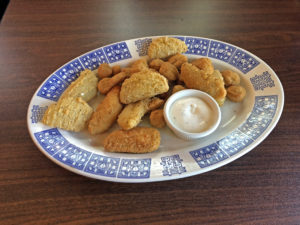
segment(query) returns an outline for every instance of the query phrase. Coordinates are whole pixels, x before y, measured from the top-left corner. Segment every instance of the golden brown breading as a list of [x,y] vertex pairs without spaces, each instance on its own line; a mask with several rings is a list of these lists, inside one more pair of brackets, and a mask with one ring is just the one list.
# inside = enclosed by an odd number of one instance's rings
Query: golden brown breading
[[189,63],[184,63],[181,68],[181,72],[180,79],[183,80],[187,88],[197,89],[205,92],[209,94],[217,101],[220,106],[224,103],[226,95],[226,88],[225,90],[223,78],[221,74],[218,70],[215,70],[212,74],[208,74],[201,70],[195,66]]
[[233,85],[227,88],[227,96],[229,100],[236,102],[241,102],[244,98],[246,94],[246,92],[245,88],[239,85]]
[[173,81],[177,80],[177,79],[179,75],[179,73],[176,67],[172,64],[168,62],[165,62],[161,64],[159,71],[159,73],[166,77],[169,81]]
[[129,76],[133,74],[144,70],[148,70],[149,68],[148,63],[146,58],[142,58],[142,59],[137,60],[132,63],[130,67],[126,67],[122,69],[122,72],[125,72],[128,76],[129,74]]
[[135,153],[145,153],[152,152],[158,149],[160,144],[160,134],[158,130],[154,128],[142,127],[136,127],[126,131],[122,130],[118,130],[113,132],[106,137],[104,141],[104,147],[106,151],[112,152]]
[[70,84],[68,88],[64,91],[60,98],[61,99],[67,97],[71,97],[75,98],[80,96],[83,100],[88,101],[95,97],[97,93],[97,87],[98,79],[94,73],[90,70],[86,69],[80,73],[80,75],[75,81]]
[[65,97],[61,99],[56,103],[51,105],[46,111],[43,117],[42,122],[47,125],[53,127],[57,127],[65,130],[78,132],[85,128],[86,123],[93,113],[93,109],[80,97],[75,98],[71,97]]
[[181,54],[177,54],[175,55],[174,55],[168,59],[168,63],[169,62],[175,66],[176,66],[177,69],[180,69],[182,64],[186,62],[188,62],[188,60],[187,56]]
[[112,68],[106,63],[104,63],[100,65],[98,69],[98,76],[101,78],[107,77],[111,76],[113,71],[112,72]]
[[179,91],[187,89],[183,86],[181,85],[176,85],[173,87],[172,94],[173,94]]
[[164,61],[160,59],[154,59],[149,63],[149,67],[158,71],[159,71],[159,70],[161,66],[163,62],[164,64]]
[[98,86],[98,90],[99,90],[101,94],[106,94],[111,88],[125,80],[128,76],[125,72],[121,72],[117,74],[110,78],[104,78],[99,81]]
[[166,123],[164,118],[163,109],[157,109],[159,110],[155,110],[151,112],[150,117],[150,124],[154,127],[158,128],[162,128],[165,127]]
[[131,129],[135,127],[140,123],[143,116],[149,111],[155,109],[159,107],[163,104],[164,101],[158,98],[155,97],[151,99],[149,98],[137,102],[126,105],[126,106],[120,114],[117,121],[119,125],[122,129],[127,130]]
[[115,75],[121,72],[121,68],[120,65],[116,65],[112,67],[112,74]]
[[148,109],[149,111],[154,110],[158,108],[163,105],[165,101],[157,97],[153,97],[149,103],[148,105]]
[[88,129],[90,133],[91,134],[95,134],[102,133],[109,129],[116,120],[123,107],[119,100],[120,86],[115,86],[115,87],[111,89],[103,100],[98,106],[96,110],[93,114],[91,119],[88,125]]
[[122,85],[120,95],[120,99],[122,103],[127,104],[131,103],[151,97],[168,91],[169,87],[167,79],[163,76],[156,72],[149,70],[145,70],[140,72],[132,74],[131,77],[125,80]]
[[239,74],[236,73],[230,70],[225,70],[221,72],[222,75],[224,80],[225,86],[235,85],[239,85],[240,83],[240,78]]
[[182,53],[186,52],[188,48],[184,42],[176,38],[168,37],[161,37],[153,40],[148,49],[148,55],[150,58],[151,59],[156,58],[160,58],[162,59],[178,53]]
[[214,68],[212,63],[210,59],[208,58],[198,58],[200,59],[196,59],[190,63],[196,66],[201,70],[202,70],[206,73],[208,74],[212,74],[214,72]]

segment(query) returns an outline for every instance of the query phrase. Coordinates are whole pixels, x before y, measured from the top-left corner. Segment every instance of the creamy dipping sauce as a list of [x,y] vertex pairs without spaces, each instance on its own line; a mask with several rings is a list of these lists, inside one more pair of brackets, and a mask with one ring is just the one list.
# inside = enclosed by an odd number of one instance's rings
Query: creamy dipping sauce
[[202,132],[209,129],[213,125],[214,121],[214,116],[213,111],[209,105],[209,104],[200,98],[196,97],[186,97],[178,100],[172,104],[170,111],[170,116],[175,126],[182,130],[187,132],[194,133]]

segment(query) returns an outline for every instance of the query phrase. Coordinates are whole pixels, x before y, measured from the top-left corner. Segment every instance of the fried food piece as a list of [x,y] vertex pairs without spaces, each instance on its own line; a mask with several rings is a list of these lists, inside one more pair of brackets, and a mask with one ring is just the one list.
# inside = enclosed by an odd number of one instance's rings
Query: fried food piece
[[146,58],[141,58],[143,59],[136,60],[136,61],[132,63],[130,67],[123,68],[122,71],[123,72],[127,73],[129,76],[133,74],[144,70],[148,70],[149,68],[148,63]]
[[110,78],[104,78],[99,81],[98,86],[98,90],[99,90],[101,94],[105,94],[111,90],[111,88],[125,80],[128,76],[125,72],[121,72],[117,74]]
[[152,152],[158,149],[160,144],[160,134],[158,130],[154,128],[144,127],[137,127],[126,131],[122,130],[118,130],[113,132],[106,137],[104,141],[104,147],[106,151],[112,152],[135,153],[145,153]]
[[168,59],[168,63],[169,62],[175,66],[178,70],[180,69],[183,63],[188,62],[188,60],[187,56],[180,54],[176,54],[174,55]]
[[103,78],[111,76],[113,72],[111,67],[106,63],[104,63],[100,65],[98,69],[98,76],[101,78]]
[[222,75],[224,80],[225,86],[238,85],[240,84],[240,77],[238,73],[237,75],[237,73],[230,70],[225,70],[221,72]]
[[223,78],[221,74],[218,70],[215,70],[212,74],[208,74],[204,71],[189,63],[184,63],[181,68],[181,75],[180,77],[184,82],[187,88],[197,89],[205,92],[212,96],[218,103],[221,107],[222,106],[225,100],[226,94],[226,88],[225,90]]
[[169,81],[173,81],[178,79],[179,73],[176,67],[172,64],[168,62],[164,62],[163,64],[162,62],[160,69],[159,68],[159,73],[166,77]]
[[111,89],[103,100],[98,106],[96,110],[93,114],[90,121],[89,120],[88,129],[90,134],[97,134],[102,133],[109,129],[116,120],[123,107],[119,100],[120,86],[115,86],[115,87]]
[[65,130],[78,132],[84,129],[88,120],[91,116],[93,112],[93,109],[80,97],[75,98],[71,97],[65,97],[61,99],[56,103],[51,105],[46,111],[43,117],[42,122],[46,125],[53,127],[57,127]]
[[163,62],[164,64],[164,61],[160,59],[154,59],[150,62],[149,67],[158,71],[159,71],[159,70],[161,66]]
[[164,102],[164,101],[158,98],[155,97],[151,99],[149,98],[133,103],[127,105],[120,114],[117,121],[119,125],[122,129],[127,130],[131,129],[135,127],[140,123],[143,116],[149,111],[157,108],[161,106]]
[[158,128],[162,128],[165,127],[166,123],[164,118],[163,109],[157,109],[159,110],[155,110],[151,112],[150,117],[150,124],[154,127]]
[[208,74],[212,74],[214,72],[214,68],[212,63],[210,59],[208,58],[198,58],[200,59],[196,59],[190,63],[196,66],[201,70],[202,70],[206,73]]
[[246,92],[245,88],[239,85],[233,85],[227,88],[227,96],[229,99],[230,100],[234,102],[241,102],[244,98],[246,94]]
[[139,72],[141,71],[137,68],[125,67],[126,68],[122,68],[121,71],[124,72],[129,76],[130,76],[135,73]]
[[84,101],[88,101],[95,97],[97,93],[97,87],[98,79],[95,75],[91,70],[86,69],[80,73],[80,76],[75,81],[70,84],[68,88],[64,91],[60,98],[61,99],[67,97],[74,97],[72,98],[81,97]]
[[152,41],[152,42],[149,46],[148,51],[148,55],[150,59],[158,58],[162,59],[178,53],[182,53],[186,52],[188,48],[184,42],[176,38],[168,37],[161,37]]
[[131,68],[135,68],[139,70],[140,71],[149,69],[148,63],[146,58],[141,58],[143,59],[139,59],[134,62],[133,63],[131,66]]
[[120,95],[120,99],[122,103],[127,104],[131,103],[151,97],[168,91],[169,87],[167,79],[163,76],[156,72],[149,70],[145,70],[140,72],[132,74],[131,77],[125,80],[122,85]]
[[116,65],[112,67],[112,74],[115,75],[121,72],[121,68],[120,65]]
[[148,111],[154,110],[158,108],[164,104],[164,100],[161,99],[157,97],[153,97],[149,103],[148,106]]
[[176,85],[173,87],[172,94],[173,94],[179,91],[187,89],[183,86],[181,85]]

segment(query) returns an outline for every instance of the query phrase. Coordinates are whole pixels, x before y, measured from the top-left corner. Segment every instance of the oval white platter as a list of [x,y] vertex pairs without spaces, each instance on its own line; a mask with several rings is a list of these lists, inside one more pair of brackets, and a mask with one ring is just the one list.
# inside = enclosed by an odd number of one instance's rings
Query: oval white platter
[[[161,144],[158,150],[152,153],[140,154],[108,153],[102,147],[102,140],[114,129],[118,129],[116,124],[107,132],[100,135],[90,136],[86,130],[78,133],[63,130],[46,126],[40,122],[43,115],[48,106],[56,102],[68,85],[77,78],[80,72],[86,68],[96,70],[100,64],[106,62],[112,65],[119,65],[123,67],[140,58],[146,56],[148,47],[152,40],[159,36],[133,39],[112,44],[90,51],[70,61],[51,74],[40,86],[32,98],[28,108],[27,121],[29,132],[35,144],[47,157],[57,164],[75,173],[93,178],[110,181],[131,183],[161,181],[182,178],[206,172],[217,168],[229,163],[245,154],[262,142],[275,127],[282,113],[284,102],[284,94],[282,86],[276,74],[266,63],[256,56],[241,48],[227,43],[207,38],[176,35],[169,35],[182,40],[188,45],[188,50],[185,54],[190,60],[202,57],[207,57],[211,59],[215,68],[220,70],[230,69],[239,73],[241,77],[241,84],[247,89],[247,95],[242,103],[234,103],[227,100],[221,108],[222,116],[220,125],[214,133],[204,138],[194,141],[185,141],[177,138],[168,127],[160,129],[161,137]],[[103,97],[99,95],[89,103],[92,107],[96,107]],[[146,116],[140,126],[149,126],[149,122]]]

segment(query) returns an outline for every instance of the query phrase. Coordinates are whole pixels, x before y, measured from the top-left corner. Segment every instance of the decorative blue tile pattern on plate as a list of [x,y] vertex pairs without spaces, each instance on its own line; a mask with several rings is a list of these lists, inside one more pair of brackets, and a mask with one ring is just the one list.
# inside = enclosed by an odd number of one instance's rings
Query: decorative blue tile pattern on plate
[[84,70],[84,68],[80,62],[79,59],[75,59],[64,66],[54,73],[57,75],[57,76],[69,84],[78,78],[79,75],[82,70]]
[[276,95],[273,95],[269,96],[256,96],[255,98],[255,102],[254,107],[249,117],[244,124],[241,125],[238,129],[254,140],[258,138],[267,128],[271,122],[275,114],[277,108],[278,100],[278,96]]
[[147,55],[147,51],[149,46],[152,41],[152,39],[150,38],[146,38],[142,39],[139,39],[134,41],[135,46],[136,44],[137,49],[136,51],[138,52],[139,56],[143,56]]
[[245,74],[256,67],[259,63],[256,59],[245,52],[241,50],[237,49],[237,50],[234,55],[231,59],[229,63],[234,66],[238,69]]
[[49,99],[53,101],[57,101],[61,95],[67,87],[67,86],[68,85],[55,75],[52,75],[43,85],[39,90],[37,94],[37,96],[44,98]]
[[209,51],[208,56],[214,58],[221,60],[227,63],[232,56],[236,49],[236,48],[230,45],[220,42],[215,41],[211,41]]
[[188,52],[187,50],[186,54],[191,54],[198,55],[207,56],[207,54],[209,47],[209,43],[210,41],[205,39],[197,38],[193,38],[187,37],[185,41],[186,44],[188,48]]
[[110,63],[116,62],[122,60],[130,58],[132,58],[132,57],[128,48],[126,42],[121,42],[116,44],[115,44],[104,47],[104,51],[106,56]]
[[275,87],[275,85],[274,81],[271,77],[271,74],[267,71],[266,71],[259,75],[255,75],[254,77],[250,78],[250,80],[256,92],[257,91],[259,90],[263,91],[266,87],[271,87],[269,88]]
[[227,158],[229,158],[228,157],[225,152],[222,151],[216,143],[214,143],[210,145],[200,149],[196,150],[190,152],[191,155],[201,168],[207,167],[217,163]]
[[116,177],[118,168],[120,162],[120,158],[116,158],[108,157],[96,154],[93,154],[89,161],[88,162],[87,166],[85,168],[85,172],[110,177]]
[[70,166],[75,168],[79,170],[83,170],[84,167],[88,161],[89,157],[90,157],[91,153],[76,146],[72,144],[70,144],[63,149],[55,154],[53,157],[63,163]]
[[48,107],[48,106],[41,107],[38,105],[33,105],[32,109],[31,110],[32,114],[31,119],[32,123],[37,123],[42,120],[42,118],[44,114]]
[[186,168],[182,166],[182,158],[181,160],[178,154],[176,155],[161,157],[161,163],[160,163],[163,167],[163,172],[162,170],[163,176],[171,176],[174,174],[181,174],[185,172],[186,172]]
[[91,70],[94,70],[98,68],[100,64],[108,62],[106,58],[102,49],[103,48],[101,48],[89,53],[84,55],[80,57],[80,60],[82,64],[85,68],[87,68]]
[[34,133],[34,135],[36,139],[45,151],[47,151],[50,155],[54,155],[54,154],[62,149],[70,143],[61,135],[57,128],[52,128],[54,129],[45,130],[40,132]]
[[149,178],[150,176],[151,159],[149,158],[147,159],[122,159],[120,167],[118,173],[118,178],[127,178],[136,179]]
[[216,142],[223,151],[231,156],[242,150],[253,142],[253,140],[246,135],[241,132],[238,129],[234,131],[229,135],[222,139],[218,141]]

